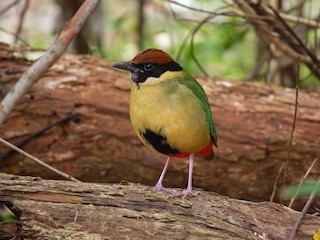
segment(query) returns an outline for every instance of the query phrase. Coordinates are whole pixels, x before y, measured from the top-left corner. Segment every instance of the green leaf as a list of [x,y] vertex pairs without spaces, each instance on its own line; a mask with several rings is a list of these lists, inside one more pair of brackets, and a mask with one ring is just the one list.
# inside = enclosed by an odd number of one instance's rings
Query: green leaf
[[311,182],[309,183],[305,183],[300,186],[296,185],[289,186],[284,188],[282,192],[282,197],[287,198],[291,198],[295,196],[297,194],[298,197],[307,197],[309,196],[315,191],[316,196],[320,196],[320,182]]

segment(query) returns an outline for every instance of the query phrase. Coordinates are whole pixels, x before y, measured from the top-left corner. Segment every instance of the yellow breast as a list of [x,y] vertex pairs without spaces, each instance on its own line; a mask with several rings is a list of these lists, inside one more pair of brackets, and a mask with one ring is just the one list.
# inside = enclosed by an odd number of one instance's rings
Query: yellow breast
[[200,104],[190,89],[180,83],[176,80],[161,81],[155,79],[140,85],[133,85],[130,95],[130,116],[133,127],[136,133],[139,137],[148,147],[152,148],[139,133],[145,133],[147,129],[155,133],[160,133],[165,136],[169,145],[173,148],[182,152],[193,153],[201,150],[208,145],[210,138],[209,130],[206,122],[205,113],[202,109]]

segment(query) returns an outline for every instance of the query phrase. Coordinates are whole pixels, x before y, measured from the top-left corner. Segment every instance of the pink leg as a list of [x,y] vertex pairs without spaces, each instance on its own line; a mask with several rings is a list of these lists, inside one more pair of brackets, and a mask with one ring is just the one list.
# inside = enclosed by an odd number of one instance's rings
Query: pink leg
[[194,156],[195,154],[193,153],[189,155],[189,166],[188,183],[187,188],[180,192],[176,192],[172,194],[175,196],[182,196],[182,199],[184,199],[190,194],[194,196],[197,196],[198,194],[198,192],[193,193],[192,190],[192,178],[193,170]]
[[191,155],[190,153],[189,160],[189,166],[188,181],[187,189],[186,194],[184,194],[183,198],[185,198],[190,192],[191,194],[192,188],[192,181],[193,169],[194,157],[194,153],[192,153]]
[[155,190],[161,190],[165,189],[165,188],[162,183],[166,172],[170,161],[170,157],[168,157],[166,161],[166,163],[158,180],[156,184],[152,189]]

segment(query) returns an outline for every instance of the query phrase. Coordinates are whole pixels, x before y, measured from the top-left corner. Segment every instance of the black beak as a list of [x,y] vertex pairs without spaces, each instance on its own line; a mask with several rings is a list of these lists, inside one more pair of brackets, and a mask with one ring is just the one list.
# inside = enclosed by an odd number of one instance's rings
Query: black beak
[[131,73],[140,74],[138,73],[143,73],[143,71],[138,68],[134,66],[133,65],[132,61],[127,61],[129,62],[119,62],[114,64],[113,67],[120,69],[127,70],[125,71],[130,71]]

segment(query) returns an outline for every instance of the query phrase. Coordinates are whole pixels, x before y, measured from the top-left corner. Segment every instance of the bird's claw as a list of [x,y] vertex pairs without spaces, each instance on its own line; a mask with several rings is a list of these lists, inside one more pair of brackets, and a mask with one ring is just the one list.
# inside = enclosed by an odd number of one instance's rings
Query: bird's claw
[[200,192],[198,191],[192,191],[192,189],[188,189],[188,188],[181,191],[182,190],[177,190],[164,187],[162,184],[158,184],[158,182],[155,186],[151,187],[145,187],[144,191],[145,190],[155,190],[166,191],[171,193],[172,194],[168,196],[167,199],[172,198],[178,197],[182,196],[182,200],[186,199],[187,196],[190,195],[194,197],[198,196]]
[[185,189],[181,191],[176,191],[176,190],[172,193],[171,197],[178,197],[182,196],[183,201],[188,195],[192,195],[194,197],[198,196],[200,192],[198,191],[193,191],[190,189]]
[[155,186],[151,187],[146,187],[145,190],[156,190],[167,191],[172,192],[172,189],[167,188],[165,187],[161,184],[156,184]]

